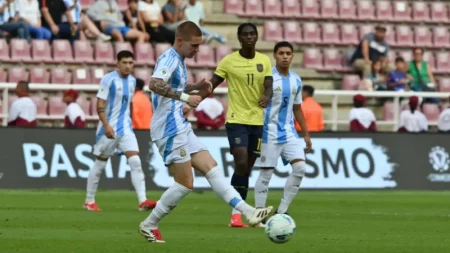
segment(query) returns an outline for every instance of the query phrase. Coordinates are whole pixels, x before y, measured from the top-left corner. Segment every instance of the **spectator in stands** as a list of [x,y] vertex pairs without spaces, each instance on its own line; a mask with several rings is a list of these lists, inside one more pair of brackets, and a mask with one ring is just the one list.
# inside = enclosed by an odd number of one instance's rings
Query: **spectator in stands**
[[87,15],[93,20],[99,22],[102,31],[107,35],[111,36],[115,41],[122,42],[126,39],[129,40],[136,40],[136,43],[144,43],[146,38],[145,34],[137,29],[131,28],[126,26],[123,20],[123,16],[117,1],[113,0],[97,0],[89,7],[87,11]]
[[396,91],[402,91],[409,90],[409,86],[408,84],[413,80],[412,76],[407,73],[407,69],[405,61],[402,57],[397,57],[395,61],[396,68],[395,70],[390,72],[387,78],[387,85],[389,90]]
[[441,113],[438,120],[438,128],[439,132],[443,132],[450,133],[450,107],[441,112]]
[[36,117],[37,115],[37,107],[35,103],[29,96],[29,83],[25,81],[19,81],[16,87],[15,92],[18,97],[18,99],[13,102],[10,109],[8,119],[8,126],[33,127],[37,125]]
[[413,133],[426,132],[428,131],[428,123],[426,118],[424,114],[417,109],[419,105],[419,99],[416,95],[409,98],[409,110],[405,110],[401,112],[398,132],[409,132]]
[[371,66],[373,62],[381,60],[383,72],[388,73],[389,71],[389,62],[388,58],[389,46],[385,39],[386,35],[386,27],[379,25],[375,27],[375,33],[369,33],[365,35],[360,43],[356,49],[351,59],[351,62],[355,70],[362,73],[362,77],[368,76],[371,70]]
[[[309,85],[304,85],[302,91],[302,97],[303,101],[301,105],[304,115],[308,131],[313,132],[318,132],[323,131],[324,127],[322,106],[313,99],[314,92],[314,88]],[[301,131],[300,126],[296,122],[296,130]]]
[[180,24],[186,20],[185,17],[185,10],[186,6],[183,0],[168,0],[168,2],[163,6],[162,11],[164,22],[164,26],[168,29],[172,31],[175,31],[179,24]]
[[150,42],[165,43],[169,42],[169,43],[173,44],[175,37],[175,32],[169,30],[163,26],[163,18],[160,5],[154,0],[140,0],[137,7],[138,11],[139,18],[141,18],[144,22],[144,26],[143,31],[147,32],[150,36]]
[[359,90],[364,90],[371,91],[375,90],[379,91],[383,90],[387,90],[386,82],[385,77],[381,72],[381,69],[382,63],[379,59],[378,61],[373,62],[371,70],[371,72],[361,81]]
[[374,113],[369,109],[365,107],[366,98],[362,95],[358,94],[353,97],[354,108],[351,109],[349,114],[350,124],[350,132],[376,132],[376,119]]
[[436,81],[429,65],[423,58],[424,50],[421,48],[413,48],[413,55],[414,59],[409,63],[408,72],[413,78],[413,79],[410,85],[411,90],[418,91],[436,91],[435,87]]
[[13,36],[16,36],[21,39],[25,39],[31,42],[31,38],[28,26],[25,22],[19,20],[19,16],[16,12],[17,8],[15,0],[0,0],[0,30],[8,33]]
[[207,43],[213,40],[215,40],[218,42],[223,44],[226,43],[226,39],[222,36],[212,32],[208,31],[204,26],[205,14],[203,4],[201,1],[193,0],[189,0],[187,5],[185,11],[186,20],[191,21],[195,23],[201,28],[203,35],[205,38],[205,43]]
[[206,98],[201,102],[197,108],[195,108],[194,114],[197,118],[197,129],[211,129],[216,130],[222,127],[225,123],[225,111],[223,105],[215,98],[213,94]]
[[50,30],[42,26],[41,17],[41,13],[39,9],[39,4],[38,0],[17,0],[17,10],[19,14],[20,20],[28,24],[28,29],[31,37],[38,39],[51,40],[52,34]]
[[146,130],[150,129],[150,124],[152,116],[152,105],[149,98],[143,91],[144,85],[145,85],[143,80],[139,78],[136,78],[136,88],[135,93],[133,97],[132,104],[132,124],[134,129],[139,129]]
[[42,16],[42,26],[48,29],[52,32],[52,39],[67,39],[71,41],[78,40],[80,35],[78,27],[73,23],[63,22],[63,16],[66,15],[66,17],[70,15],[70,12],[67,12],[67,8],[62,0],[38,0]]
[[63,95],[63,102],[67,104],[67,107],[65,113],[65,127],[68,128],[84,128],[85,126],[86,117],[84,112],[81,107],[76,101],[78,98],[78,93],[76,90],[70,89],[66,91],[65,91]]

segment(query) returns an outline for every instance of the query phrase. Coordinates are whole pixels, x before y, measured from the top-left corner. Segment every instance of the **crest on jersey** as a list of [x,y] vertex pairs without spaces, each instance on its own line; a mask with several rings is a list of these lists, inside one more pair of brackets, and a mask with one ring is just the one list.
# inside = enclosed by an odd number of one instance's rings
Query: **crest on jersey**
[[180,151],[180,155],[181,157],[185,157],[186,156],[186,152],[184,148],[181,148]]
[[257,67],[257,71],[261,73],[261,71],[262,73],[264,69],[263,64],[257,64],[256,67]]

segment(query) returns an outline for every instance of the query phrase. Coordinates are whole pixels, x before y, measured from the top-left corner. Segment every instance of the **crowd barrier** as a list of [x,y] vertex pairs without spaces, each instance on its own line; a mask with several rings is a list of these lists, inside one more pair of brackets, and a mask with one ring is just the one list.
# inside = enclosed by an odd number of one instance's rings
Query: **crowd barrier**
[[[307,172],[300,188],[307,189],[391,189],[450,190],[450,162],[449,158],[450,144],[449,138],[440,134],[428,133],[422,134],[374,133],[334,133],[318,133],[312,135],[313,152],[307,155]],[[85,189],[88,172],[94,161],[92,150],[96,130],[90,129],[9,128],[0,128],[0,188],[13,189],[36,188],[62,188]],[[149,131],[136,131],[148,189],[159,189],[169,187],[173,181],[155,146],[151,145]],[[233,162],[225,132],[221,131],[197,131],[198,135],[217,161],[226,178],[230,181],[233,171]],[[132,189],[128,164],[124,156],[118,156],[111,159],[101,180],[100,189]],[[286,178],[290,172],[290,166],[284,166],[280,160],[270,184],[271,188],[283,188]],[[196,173],[194,183],[195,188],[209,189],[209,185],[203,176]],[[251,172],[250,185],[254,185],[259,173],[256,168]],[[154,153],[151,163],[154,170],[150,169],[148,159],[151,146]]]

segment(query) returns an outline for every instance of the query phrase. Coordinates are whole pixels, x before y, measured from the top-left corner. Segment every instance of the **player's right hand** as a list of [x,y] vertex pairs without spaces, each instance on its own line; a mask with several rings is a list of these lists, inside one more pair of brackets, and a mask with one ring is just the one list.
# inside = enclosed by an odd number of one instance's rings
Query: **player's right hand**
[[304,136],[304,138],[306,145],[306,153],[310,153],[312,150],[312,144],[309,134],[308,134]]
[[104,125],[105,131],[105,133],[106,137],[110,139],[114,139],[114,133],[115,135],[114,131],[111,126],[107,125],[105,127]]
[[51,30],[54,35],[58,34],[60,29],[59,28],[57,25],[53,25],[52,27],[51,25]]
[[190,106],[194,108],[195,108],[199,105],[202,100],[202,97],[197,95],[190,95],[188,100],[187,103]]

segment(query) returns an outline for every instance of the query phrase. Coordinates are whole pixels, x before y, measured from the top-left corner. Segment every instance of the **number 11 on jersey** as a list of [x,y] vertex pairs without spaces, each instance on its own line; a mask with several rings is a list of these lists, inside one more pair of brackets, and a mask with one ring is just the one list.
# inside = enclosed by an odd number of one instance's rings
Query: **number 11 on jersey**
[[248,86],[252,85],[253,87],[254,81],[254,74],[250,73],[248,73],[247,76],[247,82]]

